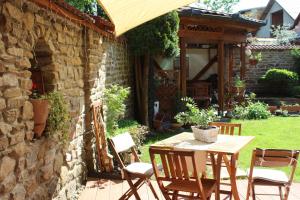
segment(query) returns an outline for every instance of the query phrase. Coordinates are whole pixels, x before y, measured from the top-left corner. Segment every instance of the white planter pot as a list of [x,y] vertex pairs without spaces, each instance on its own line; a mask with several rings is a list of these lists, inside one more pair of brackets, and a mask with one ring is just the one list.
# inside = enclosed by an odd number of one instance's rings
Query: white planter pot
[[194,137],[197,141],[198,140],[208,143],[212,143],[217,141],[217,137],[219,132],[219,128],[214,126],[209,128],[210,129],[202,129],[195,127],[197,126],[193,126],[191,127],[194,135]]

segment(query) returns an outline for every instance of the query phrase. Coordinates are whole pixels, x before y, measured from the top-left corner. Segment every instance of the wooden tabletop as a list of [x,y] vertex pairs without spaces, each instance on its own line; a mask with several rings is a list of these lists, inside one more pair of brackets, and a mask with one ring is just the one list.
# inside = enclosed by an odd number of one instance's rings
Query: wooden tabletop
[[223,135],[219,134],[218,137],[217,141],[213,143],[207,143],[200,141],[194,139],[193,133],[189,132],[184,132],[166,139],[151,145],[152,146],[162,146],[173,147],[177,149],[184,149],[188,150],[205,151],[211,153],[218,153],[235,154],[239,153],[242,148],[243,148],[254,139],[254,136],[239,136]]

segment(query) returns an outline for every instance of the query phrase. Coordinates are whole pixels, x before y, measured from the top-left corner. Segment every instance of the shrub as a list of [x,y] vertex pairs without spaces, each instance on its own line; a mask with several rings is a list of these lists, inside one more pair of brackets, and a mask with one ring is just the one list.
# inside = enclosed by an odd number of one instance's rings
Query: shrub
[[115,130],[117,129],[118,125],[117,123],[120,118],[123,117],[125,110],[126,107],[125,102],[129,94],[129,88],[125,88],[121,86],[117,85],[112,85],[112,86],[104,90],[104,99],[107,110],[106,111],[106,125],[107,131],[110,135],[114,135]]
[[137,148],[141,147],[149,131],[148,127],[140,125],[137,121],[133,120],[120,120],[118,123],[118,128],[115,132],[115,135],[121,134],[125,132],[129,132],[133,139],[137,147]]
[[264,103],[257,101],[259,102],[254,102],[250,101],[247,105],[238,105],[234,108],[233,113],[234,118],[241,119],[266,119],[270,117],[271,115],[270,111],[268,109],[268,105]]
[[291,95],[292,93],[292,89],[298,82],[299,78],[297,73],[284,69],[271,69],[266,72],[266,73],[261,79],[263,82],[265,89],[265,93],[271,95],[280,96]]
[[291,51],[291,55],[292,55],[295,62],[294,65],[299,76],[300,76],[300,49],[298,48],[293,49]]
[[296,86],[294,86],[293,89],[293,95],[298,97],[299,95],[300,97],[300,85]]

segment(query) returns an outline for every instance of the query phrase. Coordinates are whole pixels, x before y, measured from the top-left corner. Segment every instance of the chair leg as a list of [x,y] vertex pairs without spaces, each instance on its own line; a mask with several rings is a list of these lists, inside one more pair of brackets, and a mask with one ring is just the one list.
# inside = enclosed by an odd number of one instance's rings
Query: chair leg
[[252,189],[252,199],[255,200],[256,200],[255,191],[254,185],[253,182],[251,187]]
[[[130,198],[131,196],[136,193],[138,196],[137,189],[135,188],[140,188],[140,187],[143,183],[144,180],[142,179],[137,180],[134,184],[132,183],[131,179],[127,176],[124,177],[128,177],[126,179],[130,187],[120,198],[119,200],[126,200]],[[134,194],[134,189],[136,192]]]
[[136,199],[137,200],[141,200],[141,199],[138,193],[136,188],[131,179],[127,179],[129,185]]
[[282,189],[282,187],[280,186],[278,187],[279,191],[280,200],[283,200]]
[[159,199],[157,194],[150,180],[148,179],[146,179],[146,181],[152,192],[156,200],[157,199],[158,200]]
[[284,198],[284,200],[288,200],[289,193],[290,191],[290,187],[288,186],[286,187],[285,188],[285,192],[283,200]]
[[251,194],[251,183],[249,179],[248,181],[247,192],[246,196],[246,200],[249,200],[249,198]]

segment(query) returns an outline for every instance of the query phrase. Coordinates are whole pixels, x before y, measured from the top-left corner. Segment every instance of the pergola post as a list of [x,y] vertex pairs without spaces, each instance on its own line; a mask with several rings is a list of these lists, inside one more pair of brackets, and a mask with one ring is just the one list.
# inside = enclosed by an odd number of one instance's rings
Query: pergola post
[[245,55],[245,48],[246,44],[245,43],[241,43],[240,54],[241,65],[240,74],[240,79],[243,80],[245,79],[246,70]]
[[233,81],[233,61],[234,63],[233,58],[233,48],[231,47],[229,47],[229,60],[228,75],[228,79],[229,87],[230,87]]
[[186,92],[187,88],[186,85],[187,69],[186,64],[186,43],[183,37],[180,37],[180,74],[181,90],[181,94],[182,96],[186,96],[187,93]]
[[218,77],[218,96],[219,112],[223,113],[224,109],[224,40],[223,42],[222,40],[218,42]]

